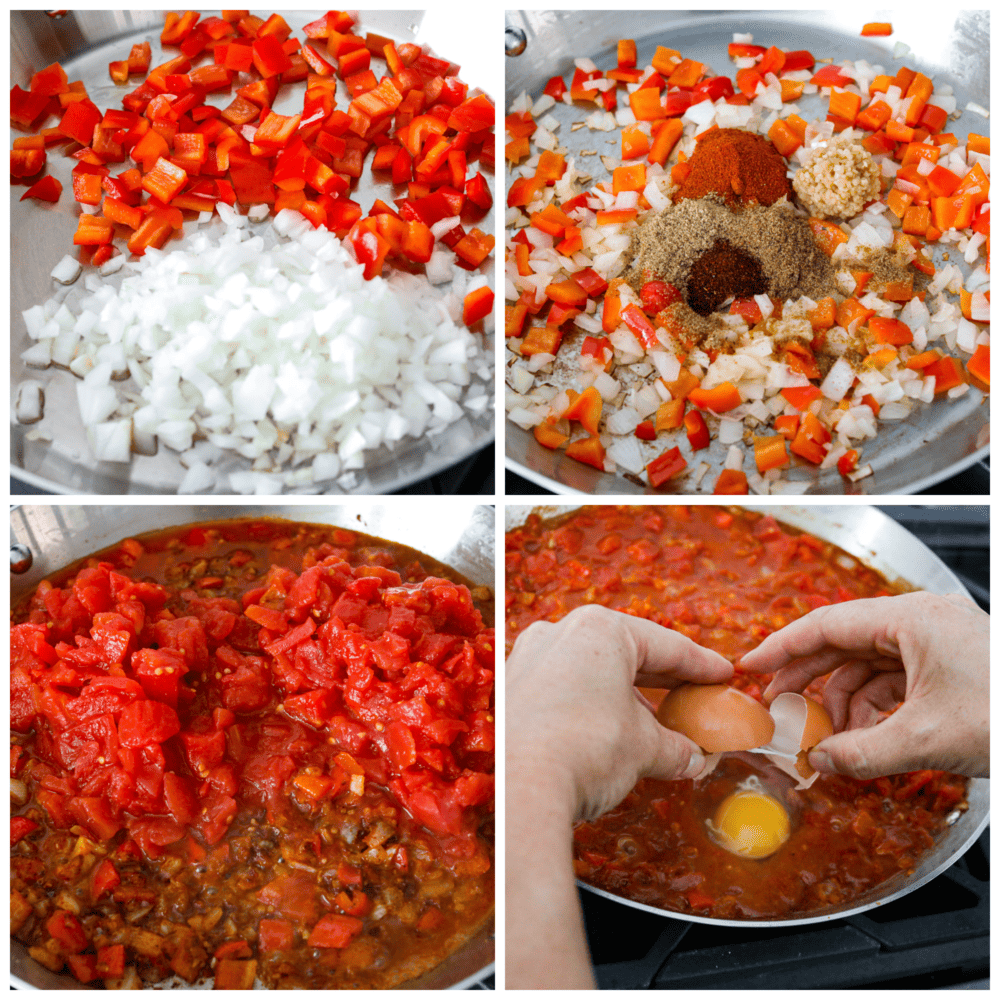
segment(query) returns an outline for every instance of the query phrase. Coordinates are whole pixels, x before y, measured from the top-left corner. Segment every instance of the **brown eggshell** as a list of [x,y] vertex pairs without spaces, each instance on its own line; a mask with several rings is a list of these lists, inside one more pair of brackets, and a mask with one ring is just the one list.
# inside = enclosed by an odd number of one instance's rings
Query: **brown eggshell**
[[801,741],[801,748],[806,751],[810,750],[823,740],[832,735],[834,731],[832,720],[824,706],[806,697],[807,714]]
[[774,722],[767,710],[757,701],[743,692],[724,684],[706,685],[686,684],[672,690],[662,701],[655,715],[661,724],[690,738],[708,753],[748,750],[768,744],[774,732]]
[[817,772],[808,764],[808,752],[820,742],[833,734],[833,726],[832,721],[824,706],[808,698],[804,698],[807,708],[803,732],[800,743],[801,751],[798,755],[795,766],[802,778],[808,779]]

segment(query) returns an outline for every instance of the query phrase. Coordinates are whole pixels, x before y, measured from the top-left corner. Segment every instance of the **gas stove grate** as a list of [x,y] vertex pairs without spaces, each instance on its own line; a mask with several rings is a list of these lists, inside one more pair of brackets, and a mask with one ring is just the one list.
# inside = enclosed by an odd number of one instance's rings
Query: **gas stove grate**
[[[958,862],[934,881],[886,907],[827,923],[772,930],[695,924],[633,910],[582,890],[581,898],[598,984],[603,989],[822,989],[879,985],[900,988],[913,976],[927,989],[931,975],[941,983],[964,982],[987,974],[989,959],[989,842],[988,830]],[[625,962],[610,959],[630,954]]]

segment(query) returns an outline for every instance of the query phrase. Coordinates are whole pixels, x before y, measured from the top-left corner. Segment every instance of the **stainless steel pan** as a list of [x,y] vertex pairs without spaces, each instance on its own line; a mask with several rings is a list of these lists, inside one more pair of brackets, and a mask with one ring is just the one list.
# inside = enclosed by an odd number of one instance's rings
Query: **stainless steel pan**
[[[615,46],[619,37],[636,39],[640,65],[648,64],[658,44],[710,65],[717,74],[732,75],[734,71],[726,50],[734,32],[754,33],[755,42],[811,51],[817,58],[860,59],[885,66],[891,74],[904,64],[930,75],[936,84],[950,83],[961,109],[971,100],[989,108],[990,11],[910,9],[892,11],[894,34],[889,40],[858,37],[866,13],[852,6],[838,11],[508,11],[508,51],[524,46],[519,55],[506,57],[507,105],[523,91],[538,97],[550,76],[572,74],[574,57],[588,56],[603,70],[616,64]],[[853,485],[834,469],[821,472],[810,467],[795,469],[790,478],[809,480],[809,493],[842,494],[913,494],[962,471],[988,454],[989,406],[977,389],[957,400],[919,406],[906,422],[880,424],[879,438],[865,442],[863,460],[873,466],[874,475]],[[506,467],[557,494],[663,494],[615,475],[605,474],[539,445],[532,434],[506,422]],[[619,157],[618,133],[570,131],[570,123],[585,117],[578,107],[557,104],[552,112],[563,121],[557,137],[577,159],[577,165],[600,181],[605,175],[598,156],[579,157],[584,148]],[[990,123],[977,114],[966,111],[947,127],[961,136],[988,131]],[[702,492],[710,490],[721,469],[725,449],[712,448],[711,468],[702,482]],[[896,61],[891,55],[896,40],[909,44],[913,52]]]
[[[19,356],[30,344],[21,312],[50,298],[60,287],[49,275],[62,256],[75,253],[72,243],[79,208],[73,200],[69,173],[74,162],[57,146],[48,155],[47,172],[62,180],[64,191],[57,205],[19,200],[26,187],[19,184],[11,187],[11,384],[30,378],[44,383],[46,394],[46,415],[41,423],[27,426],[11,421],[10,466],[23,481],[49,492],[71,494],[174,494],[184,473],[175,453],[162,446],[155,456],[133,455],[129,465],[95,461],[88,445],[76,402],[76,378],[65,370],[49,368],[42,372],[26,367]],[[108,62],[126,57],[133,42],[150,41],[154,66],[176,55],[177,48],[161,49],[159,39],[164,19],[164,11],[70,11],[55,19],[40,10],[10,12],[11,83],[27,88],[33,73],[58,60],[72,80],[83,80],[93,101],[101,108],[120,107],[121,97],[140,83],[134,76],[128,87],[118,87],[109,79]],[[435,438],[405,439],[397,450],[378,449],[359,473],[355,493],[387,494],[438,473],[476,453],[494,440],[494,416],[490,408],[474,418],[466,414]],[[442,9],[430,11],[363,11],[362,28],[404,41],[431,45],[434,51],[462,65],[462,80],[491,94],[500,92],[491,61],[482,59],[482,42]],[[390,183],[375,184],[369,171],[359,181],[355,199],[368,206],[377,196],[389,201],[398,194]],[[314,12],[280,11],[300,39],[301,27],[319,15]],[[291,115],[296,100],[301,111],[300,87],[291,96],[285,87],[274,110]],[[225,107],[233,95],[228,91],[209,96],[210,103]],[[42,428],[52,434],[52,442],[28,439],[32,429]],[[248,461],[234,457],[224,471],[251,468]],[[486,232],[493,232],[493,209],[478,226]],[[327,483],[327,492],[343,492]],[[315,494],[319,489],[295,490]]]
[[[137,506],[133,507],[20,505],[11,512],[12,559],[28,567],[10,579],[13,603],[24,597],[47,575],[87,555],[127,537],[172,526],[233,517],[276,517],[299,522],[329,524],[356,530],[413,547],[461,573],[475,584],[494,587],[495,513],[491,507],[455,502],[443,517],[440,498],[432,502],[407,498],[405,502],[393,501],[385,504],[351,503],[339,506],[274,505],[270,506]],[[467,988],[493,971],[494,931],[492,917],[488,925],[436,969],[405,985],[409,989]],[[28,957],[26,948],[19,942],[11,940],[11,984],[18,989],[89,989],[70,976],[53,974]],[[176,988],[192,988],[180,981]]]
[[[753,504],[751,509],[772,515],[780,521],[835,544],[889,579],[938,594],[959,593],[970,596],[961,582],[933,552],[899,524],[873,507],[857,505],[830,507]],[[620,903],[665,917],[701,923],[739,927],[795,926],[838,919],[887,904],[915,890],[946,870],[974,844],[989,822],[989,780],[971,778],[969,786],[969,807],[939,839],[909,877],[901,873],[848,903],[795,917],[766,920],[726,920],[677,913],[629,900],[578,881],[582,888]],[[533,511],[548,517],[580,507],[575,504],[543,507],[507,507],[506,531],[520,524]]]

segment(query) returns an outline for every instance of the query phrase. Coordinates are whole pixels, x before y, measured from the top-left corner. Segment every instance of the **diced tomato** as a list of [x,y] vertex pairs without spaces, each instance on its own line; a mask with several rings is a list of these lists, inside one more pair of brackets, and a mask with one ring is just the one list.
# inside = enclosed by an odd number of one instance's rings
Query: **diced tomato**
[[13,846],[21,840],[39,828],[38,824],[32,820],[21,816],[15,816],[10,819],[11,829],[11,846]]

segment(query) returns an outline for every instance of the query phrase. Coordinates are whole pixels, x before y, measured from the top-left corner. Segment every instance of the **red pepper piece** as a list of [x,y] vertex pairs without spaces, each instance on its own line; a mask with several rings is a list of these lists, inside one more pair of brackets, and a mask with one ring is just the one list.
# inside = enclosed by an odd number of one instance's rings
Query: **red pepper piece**
[[684,425],[691,448],[695,451],[709,447],[710,441],[710,435],[702,414],[696,410],[691,410],[684,416]]
[[51,202],[57,202],[62,193],[62,184],[54,177],[47,175],[30,187],[22,196],[20,200],[24,200],[30,198]]
[[477,132],[494,127],[496,112],[494,106],[486,95],[480,95],[465,101],[451,112],[447,121],[448,127],[460,132]]
[[493,290],[486,286],[470,291],[464,298],[463,321],[466,326],[471,326],[492,312],[495,297]]
[[35,175],[44,167],[46,160],[46,153],[44,149],[12,149],[10,154],[11,160],[10,172],[13,177],[29,177]]
[[635,304],[631,304],[622,310],[622,319],[647,350],[661,350],[663,346],[656,335],[655,329],[640,309]]
[[180,45],[191,33],[198,21],[199,17],[198,12],[188,11],[181,15],[171,12],[166,13],[164,29],[161,33],[161,44],[166,45]]
[[337,914],[327,914],[315,925],[308,939],[308,946],[315,948],[345,948],[363,930],[363,921],[357,917]]
[[30,93],[15,85],[11,91],[11,121],[25,128],[30,128],[50,106],[50,100],[46,95]]
[[86,146],[90,144],[93,138],[94,130],[100,123],[103,116],[99,109],[89,100],[73,102],[68,106],[58,127],[61,133]]
[[29,87],[31,93],[47,97],[62,94],[70,90],[67,75],[58,63],[54,63],[32,75]]
[[272,151],[284,147],[298,128],[302,115],[286,116],[277,114],[271,110],[266,116],[254,135],[254,143],[264,149]]
[[492,253],[495,243],[495,237],[483,233],[477,228],[473,228],[473,230],[461,239],[454,249],[457,256],[459,265],[471,270],[477,267]]
[[679,448],[675,447],[665,452],[646,466],[650,484],[655,488],[659,488],[686,468],[687,462],[680,453]]
[[352,232],[350,239],[356,258],[364,267],[364,278],[369,280],[377,275],[381,275],[384,262],[390,248],[389,243],[375,232],[368,230],[358,230],[355,226],[356,232]]
[[267,78],[274,77],[290,69],[292,64],[277,38],[271,34],[262,38],[258,37],[253,43],[253,63],[262,77]]
[[143,179],[142,188],[165,204],[169,204],[173,197],[180,192],[188,178],[187,172],[182,168],[164,157],[160,157],[155,163],[153,170],[146,174]]

